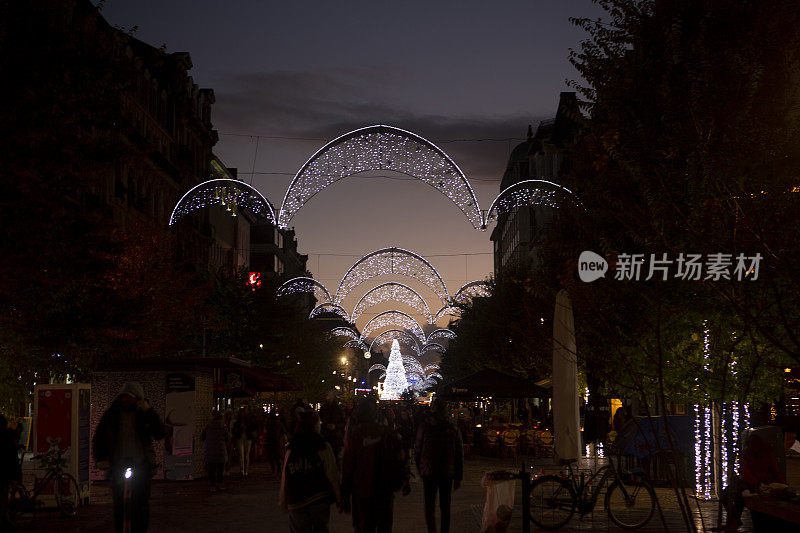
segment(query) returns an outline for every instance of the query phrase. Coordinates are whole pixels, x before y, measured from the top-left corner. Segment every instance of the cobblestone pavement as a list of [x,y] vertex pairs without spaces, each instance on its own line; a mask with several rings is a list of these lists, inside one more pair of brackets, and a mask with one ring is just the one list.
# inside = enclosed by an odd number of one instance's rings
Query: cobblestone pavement
[[[249,477],[243,478],[235,473],[225,482],[229,490],[212,496],[205,480],[182,482],[154,482],[151,501],[151,532],[217,532],[236,533],[288,531],[288,516],[276,506],[280,477],[269,472],[264,465],[256,463]],[[466,461],[464,484],[453,496],[451,530],[456,533],[478,533],[480,529],[485,491],[480,482],[485,472],[500,469],[519,470],[520,460],[489,458],[476,458]],[[17,525],[20,532],[76,532],[95,533],[113,531],[110,493],[106,483],[92,485],[92,505],[82,508],[77,519],[61,519],[55,512],[42,510],[34,516],[23,516]],[[393,531],[399,533],[425,531],[421,481],[415,478],[412,482],[412,493],[405,497],[396,495]],[[681,532],[686,531],[672,490],[659,488],[657,492],[665,520],[661,521],[657,512],[644,531],[660,531]],[[621,531],[611,525],[601,503],[597,510],[581,519],[576,515],[563,531]],[[707,530],[716,525],[717,503],[704,502],[692,511],[699,525],[701,513]],[[339,514],[333,507],[330,528],[332,533],[352,532],[350,515]],[[518,482],[510,533],[522,532],[521,507],[521,490]],[[748,526],[740,531],[751,531]]]

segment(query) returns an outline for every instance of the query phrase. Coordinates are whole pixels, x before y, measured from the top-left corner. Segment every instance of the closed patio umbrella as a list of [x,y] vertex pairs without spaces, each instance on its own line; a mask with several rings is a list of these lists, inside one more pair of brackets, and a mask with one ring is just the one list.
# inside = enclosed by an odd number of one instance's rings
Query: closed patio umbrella
[[554,454],[560,459],[577,459],[581,457],[580,442],[580,425],[578,395],[577,358],[572,306],[567,291],[562,289],[557,295],[554,316],[553,377],[552,376],[553,396]]

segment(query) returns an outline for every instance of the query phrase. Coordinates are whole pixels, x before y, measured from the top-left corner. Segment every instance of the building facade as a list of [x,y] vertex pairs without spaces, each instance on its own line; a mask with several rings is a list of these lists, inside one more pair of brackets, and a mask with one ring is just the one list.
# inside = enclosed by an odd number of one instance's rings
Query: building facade
[[[576,140],[579,130],[576,118],[579,111],[575,92],[562,92],[555,118],[540,122],[535,133],[529,125],[527,139],[515,147],[511,153],[500,186],[500,192],[519,182],[532,179],[544,180],[562,184],[566,172],[569,168],[571,149]],[[517,207],[500,215],[490,238],[493,243],[494,267],[495,277],[513,269],[528,269],[535,265],[538,259],[535,245],[547,230],[553,216],[552,208],[542,206],[532,207]]]

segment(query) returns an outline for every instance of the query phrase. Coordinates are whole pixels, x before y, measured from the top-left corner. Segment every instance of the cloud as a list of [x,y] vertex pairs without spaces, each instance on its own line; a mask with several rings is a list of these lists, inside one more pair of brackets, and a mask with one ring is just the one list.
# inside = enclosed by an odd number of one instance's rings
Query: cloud
[[365,125],[385,123],[412,131],[440,145],[470,176],[499,179],[505,167],[509,151],[524,137],[528,123],[536,125],[542,117],[533,117],[523,112],[512,115],[480,116],[451,116],[422,113],[391,102],[400,99],[397,92],[403,77],[403,71],[375,67],[326,69],[317,71],[281,71],[244,74],[220,77],[214,82],[216,99],[212,117],[216,128],[223,133],[243,133],[317,139],[323,142]]

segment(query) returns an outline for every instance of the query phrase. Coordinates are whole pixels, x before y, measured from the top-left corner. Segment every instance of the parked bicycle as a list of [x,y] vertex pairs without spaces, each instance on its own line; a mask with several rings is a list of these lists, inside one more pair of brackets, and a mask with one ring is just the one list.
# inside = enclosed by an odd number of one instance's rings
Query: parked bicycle
[[561,464],[567,467],[567,473],[560,475],[545,475],[534,480],[531,485],[530,508],[530,520],[541,528],[551,530],[557,529],[567,524],[576,511],[582,516],[593,511],[603,488],[607,485],[604,501],[604,507],[611,521],[619,527],[627,529],[635,529],[645,526],[653,516],[656,505],[656,495],[644,472],[631,472],[623,471],[609,458],[608,464],[600,468],[587,479],[583,473],[577,475],[573,468],[576,459],[562,460]]
[[47,494],[54,494],[56,505],[62,515],[66,517],[75,517],[81,502],[79,486],[73,475],[63,471],[66,463],[63,457],[64,450],[52,449],[44,454],[35,456],[31,459],[40,461],[45,469],[45,474],[42,478],[37,480],[32,490],[28,491],[22,483],[12,481],[9,491],[9,502],[8,506],[9,514],[13,517],[20,513],[29,512],[34,512],[44,504],[38,498],[47,488]]

